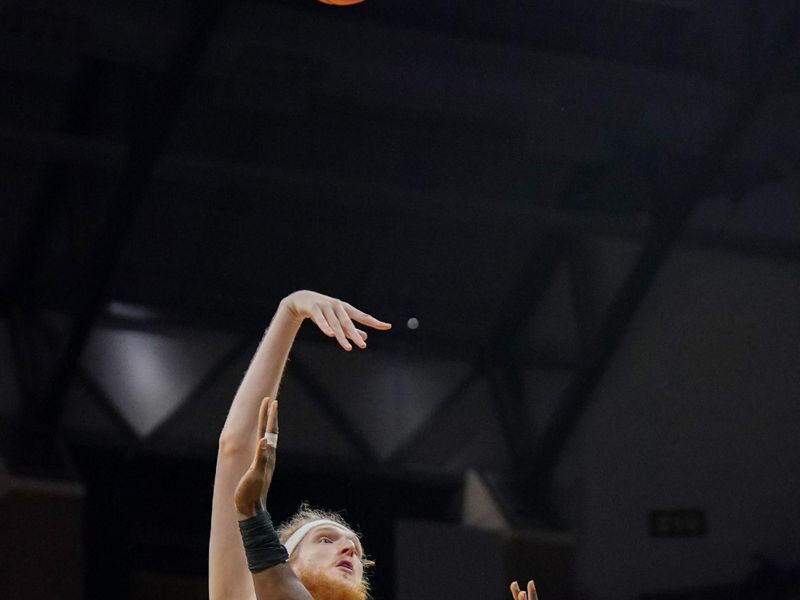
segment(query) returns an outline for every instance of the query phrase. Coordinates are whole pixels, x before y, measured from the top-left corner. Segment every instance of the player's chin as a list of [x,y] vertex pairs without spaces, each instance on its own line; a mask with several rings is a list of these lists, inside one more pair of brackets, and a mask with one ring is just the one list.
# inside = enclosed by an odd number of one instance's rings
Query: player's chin
[[354,587],[358,585],[360,581],[360,577],[352,569],[348,569],[344,567],[334,567],[332,570],[331,576],[335,579],[349,586],[353,586]]

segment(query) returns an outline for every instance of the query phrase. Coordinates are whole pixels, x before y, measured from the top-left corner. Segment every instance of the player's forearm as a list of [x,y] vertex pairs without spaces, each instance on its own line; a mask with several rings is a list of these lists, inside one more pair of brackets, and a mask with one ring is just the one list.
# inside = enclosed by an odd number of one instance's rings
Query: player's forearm
[[255,442],[259,408],[263,397],[275,398],[289,353],[296,335],[302,323],[302,319],[293,314],[285,298],[280,304],[255,354],[234,398],[220,437],[220,450],[229,453],[245,452],[248,456]]
[[233,501],[235,487],[252,460],[252,449],[257,445],[259,410],[264,396],[275,397],[289,352],[302,320],[293,315],[286,302],[281,302],[257,350],[234,398],[220,437],[215,475],[209,550],[209,593],[212,600],[248,600],[253,598],[253,589],[237,524],[237,516]]

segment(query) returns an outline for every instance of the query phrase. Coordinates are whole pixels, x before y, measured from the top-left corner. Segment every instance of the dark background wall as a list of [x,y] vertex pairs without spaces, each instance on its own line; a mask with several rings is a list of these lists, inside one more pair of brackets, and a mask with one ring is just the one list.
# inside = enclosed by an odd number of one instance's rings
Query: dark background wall
[[[794,438],[798,425],[797,397],[800,379],[793,365],[798,336],[798,271],[796,265],[766,263],[756,259],[725,256],[717,253],[677,251],[665,266],[597,392],[597,400],[584,422],[585,436],[581,441],[585,468],[584,543],[579,552],[581,578],[584,588],[655,592],[671,587],[689,587],[737,580],[754,567],[757,555],[781,563],[797,564],[799,515],[798,446]],[[707,534],[700,538],[650,538],[650,511],[676,508],[704,510]]]

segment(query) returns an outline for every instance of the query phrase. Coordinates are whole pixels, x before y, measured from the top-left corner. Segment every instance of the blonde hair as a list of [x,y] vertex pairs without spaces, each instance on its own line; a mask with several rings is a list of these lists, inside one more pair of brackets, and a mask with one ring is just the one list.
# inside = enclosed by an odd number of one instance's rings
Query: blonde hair
[[[355,533],[360,541],[362,535],[357,531],[337,512],[314,508],[303,502],[295,514],[277,528],[277,533],[281,543],[285,543],[292,534],[305,524],[315,520],[326,519],[334,522]],[[364,582],[369,583],[366,575],[368,569],[374,566],[375,562],[367,557],[365,553],[362,559],[365,574]]]

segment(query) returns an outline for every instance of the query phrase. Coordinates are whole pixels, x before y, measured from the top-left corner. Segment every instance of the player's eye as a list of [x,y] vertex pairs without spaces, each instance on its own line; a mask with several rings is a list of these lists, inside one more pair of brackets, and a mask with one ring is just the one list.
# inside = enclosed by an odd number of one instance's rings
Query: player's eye
[[333,543],[331,539],[325,535],[317,540],[321,543]]

